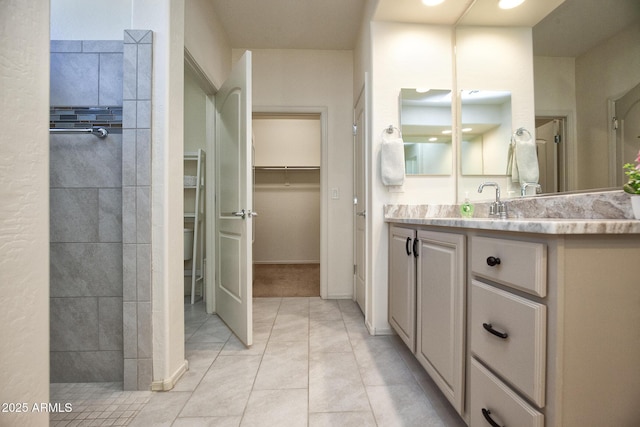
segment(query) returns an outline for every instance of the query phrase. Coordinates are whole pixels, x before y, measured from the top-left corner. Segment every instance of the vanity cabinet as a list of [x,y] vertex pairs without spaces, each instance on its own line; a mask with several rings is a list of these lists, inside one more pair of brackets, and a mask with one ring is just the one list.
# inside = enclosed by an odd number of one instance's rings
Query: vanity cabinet
[[462,414],[464,409],[464,347],[465,237],[461,234],[392,226],[390,230],[389,287],[389,322],[457,411]]
[[418,242],[416,238],[418,232],[414,229],[392,226],[390,230],[389,284],[388,307],[388,320],[390,324],[411,351],[415,353],[416,339],[416,268],[417,246]]
[[[538,409],[545,407],[545,397],[547,310],[543,300],[535,301],[528,296],[546,296],[547,256],[546,245],[540,242],[516,241],[505,239],[470,236],[470,254],[471,274],[469,303],[470,315],[469,329],[471,358],[470,401],[471,426],[501,425],[544,426],[544,416]],[[524,396],[532,405],[518,396]],[[496,284],[505,285],[499,288]],[[522,291],[519,295],[516,290]]]
[[[576,223],[576,231],[558,232],[543,221],[531,226],[539,232],[499,229],[522,227],[522,222],[471,222],[448,226],[444,220],[419,220],[415,223],[391,224],[390,230],[410,230],[390,248],[410,260],[403,281],[403,295],[414,295],[410,277],[415,277],[415,297],[405,297],[402,304],[391,307],[399,286],[397,268],[389,269],[390,322],[396,331],[400,329],[392,318],[405,312],[404,324],[411,326],[415,318],[415,356],[468,424],[473,427],[504,426],[557,427],[590,426],[637,426],[640,418],[640,281],[637,276],[640,259],[640,233],[604,232],[591,229],[581,233],[582,222]],[[417,258],[406,255],[410,245],[412,249],[417,238]],[[411,275],[411,261],[415,267],[415,276]]]

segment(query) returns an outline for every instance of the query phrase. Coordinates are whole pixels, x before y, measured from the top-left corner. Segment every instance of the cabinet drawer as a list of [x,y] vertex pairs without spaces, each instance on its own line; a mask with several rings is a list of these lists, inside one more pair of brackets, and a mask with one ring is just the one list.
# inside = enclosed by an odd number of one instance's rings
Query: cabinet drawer
[[546,306],[526,299],[473,279],[471,293],[471,351],[494,371],[531,399],[540,407],[544,407],[546,355]]
[[472,359],[471,364],[470,387],[471,391],[470,414],[470,427],[485,427],[492,424],[486,419],[488,417],[501,426],[538,427],[544,427],[544,415],[532,407],[509,388],[477,361]]
[[473,274],[482,277],[510,286],[541,297],[546,296],[547,259],[546,246],[541,243],[528,242],[473,236],[471,240],[471,266]]

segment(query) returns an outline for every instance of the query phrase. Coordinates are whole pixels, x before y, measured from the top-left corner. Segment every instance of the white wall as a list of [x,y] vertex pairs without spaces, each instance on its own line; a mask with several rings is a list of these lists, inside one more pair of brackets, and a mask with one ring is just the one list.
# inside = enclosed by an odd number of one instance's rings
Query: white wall
[[607,142],[611,119],[607,110],[607,100],[616,100],[640,82],[640,23],[637,23],[582,55],[576,58],[576,89],[577,121],[577,156],[578,172],[577,183],[579,189],[601,188],[610,186],[608,167],[604,166],[602,159],[608,159],[609,155]]
[[536,116],[567,116],[567,129],[565,150],[566,164],[572,166],[565,171],[567,182],[567,190],[577,189],[577,174],[579,166],[577,159],[576,144],[576,97],[575,74],[575,58],[567,57],[545,57],[535,56],[534,61],[535,110]]
[[[259,214],[255,220],[255,229],[253,251],[254,263],[320,263],[320,170],[265,170],[257,169],[255,177],[254,207]],[[319,167],[321,163],[321,125],[319,117],[277,118],[268,116],[253,119],[253,124],[255,163],[256,167]]]
[[4,381],[0,391],[0,402],[24,402],[28,404],[29,414],[0,413],[0,424],[15,426],[48,426],[48,413],[31,413],[33,403],[49,402],[49,148],[48,119],[49,99],[49,3],[7,0],[2,2],[2,12],[0,16],[0,56],[3,62],[0,78],[0,197],[0,322],[2,329],[0,344],[0,377]]
[[94,0],[88,1],[66,0],[51,0],[51,23],[50,34],[52,40],[122,40],[124,29],[139,29],[130,27],[132,12],[132,0]]
[[[352,51],[288,50],[254,50],[252,54],[253,64],[253,99],[254,111],[264,111],[271,108],[291,109],[301,108],[320,111],[324,109],[327,113],[328,146],[326,164],[322,163],[325,193],[320,195],[326,206],[326,223],[322,224],[328,258],[326,265],[321,266],[321,276],[327,280],[327,298],[351,298],[353,294],[352,211],[353,180],[352,175],[353,156],[352,152],[353,64]],[[338,189],[339,199],[331,199],[331,189]],[[242,55],[243,51],[233,50],[234,62]]]
[[369,160],[371,175],[369,180],[371,208],[367,210],[371,229],[368,236],[372,250],[370,261],[369,292],[372,299],[367,327],[375,333],[385,333],[390,331],[387,321],[387,303],[388,227],[383,218],[383,205],[389,203],[419,204],[424,203],[453,203],[455,199],[455,176],[433,177],[415,176],[406,178],[403,192],[397,193],[391,192],[381,183],[380,164],[380,150],[383,130],[390,125],[399,126],[399,94],[401,88],[428,87],[442,89],[453,88],[452,29],[448,27],[379,22],[371,22],[371,32],[372,66],[370,140]]
[[232,67],[231,56],[231,48],[226,34],[213,8],[213,3],[209,0],[190,0],[185,2],[185,18],[184,39],[185,47],[193,57],[202,71],[217,90],[220,87],[230,73]]
[[[513,128],[524,127],[534,132],[533,64],[530,28],[461,27],[455,31],[456,55],[456,75],[453,66],[453,28],[447,27],[381,22],[371,22],[372,75],[371,152],[371,206],[369,219],[371,225],[370,240],[373,250],[370,260],[371,270],[369,291],[373,294],[371,319],[367,323],[374,332],[388,332],[387,316],[388,260],[388,227],[383,218],[382,205],[390,203],[425,204],[455,203],[464,198],[465,191],[477,194],[478,184],[489,179],[498,180],[503,188],[509,186],[506,177],[456,178],[455,173],[448,177],[407,177],[402,193],[389,192],[380,182],[379,152],[382,130],[389,125],[398,123],[398,95],[401,88],[424,87],[459,90],[465,88],[492,90],[509,90],[512,94]],[[454,116],[458,115],[458,106],[454,105]],[[454,145],[457,153],[458,147],[457,140]]]
[[[535,120],[532,41],[531,28],[461,27],[456,30],[457,72],[457,89],[504,90],[511,91],[512,119],[512,130],[523,127],[533,134],[535,130]],[[519,183],[511,183],[511,179],[502,174],[482,177],[461,177],[458,184],[458,200],[463,200],[466,191],[473,200],[492,200],[496,197],[494,192],[477,193],[477,188],[482,182],[491,180],[498,182],[505,197],[519,194]],[[505,143],[505,154],[508,148],[508,139]]]
[[185,366],[184,349],[184,335],[183,284],[183,191],[184,85],[184,0],[133,0],[131,27],[152,30],[154,34],[153,54],[152,121],[152,261],[153,371],[154,387],[172,388],[173,382]]
[[206,149],[206,110],[207,96],[198,83],[198,79],[194,74],[190,67],[185,65],[184,92],[184,152],[196,152],[199,148]]

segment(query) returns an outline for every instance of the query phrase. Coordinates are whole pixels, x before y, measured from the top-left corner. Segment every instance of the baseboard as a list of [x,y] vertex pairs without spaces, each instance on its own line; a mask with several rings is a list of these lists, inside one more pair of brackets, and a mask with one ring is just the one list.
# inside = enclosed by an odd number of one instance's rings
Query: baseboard
[[367,322],[365,322],[365,325],[370,334],[375,336],[390,335],[394,335],[395,331],[391,328],[375,328],[374,326]]
[[188,361],[184,360],[177,370],[170,377],[163,380],[153,381],[151,385],[152,391],[168,391],[174,388],[178,381],[184,374],[188,369]]
[[275,260],[259,261],[253,260],[253,264],[260,265],[292,265],[304,264],[302,265],[309,264],[320,264],[320,260]]

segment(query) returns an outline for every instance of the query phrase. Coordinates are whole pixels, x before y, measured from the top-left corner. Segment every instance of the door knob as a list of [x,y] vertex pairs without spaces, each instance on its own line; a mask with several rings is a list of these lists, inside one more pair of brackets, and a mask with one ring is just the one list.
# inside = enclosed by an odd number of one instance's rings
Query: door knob
[[252,218],[250,217],[258,216],[258,213],[250,210],[241,209],[243,210],[239,211],[232,212],[232,215],[245,219],[247,217]]

